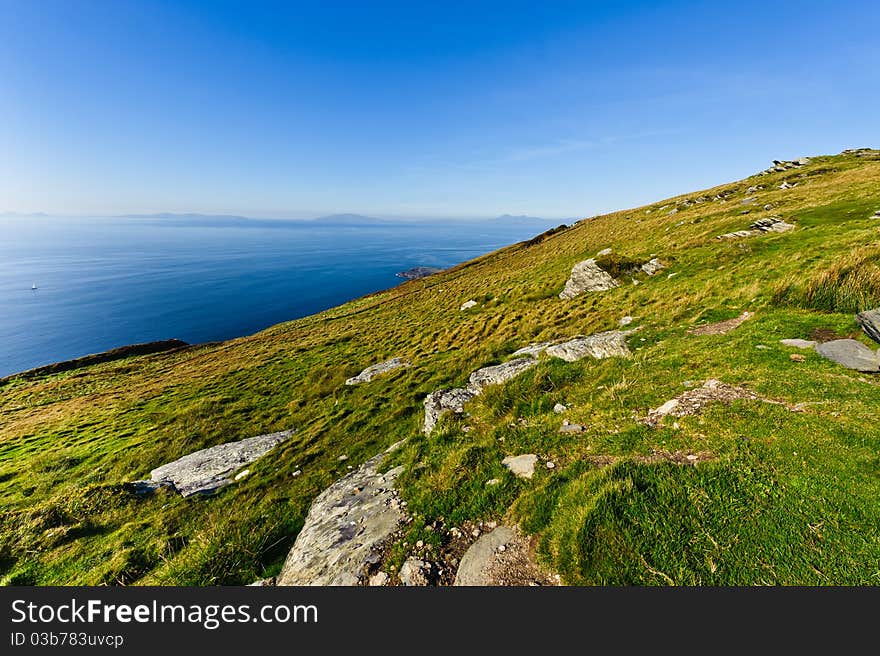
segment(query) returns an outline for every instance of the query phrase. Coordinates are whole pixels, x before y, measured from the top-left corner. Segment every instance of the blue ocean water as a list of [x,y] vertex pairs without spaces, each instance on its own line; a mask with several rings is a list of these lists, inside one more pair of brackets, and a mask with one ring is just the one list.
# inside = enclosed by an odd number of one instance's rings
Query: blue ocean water
[[174,338],[193,343],[226,339],[249,334],[283,321],[315,313],[361,295],[403,283],[394,273],[416,266],[447,267],[544,231],[551,223],[440,221],[348,226],[296,221],[229,221],[114,218],[0,217],[0,376],[129,344]]

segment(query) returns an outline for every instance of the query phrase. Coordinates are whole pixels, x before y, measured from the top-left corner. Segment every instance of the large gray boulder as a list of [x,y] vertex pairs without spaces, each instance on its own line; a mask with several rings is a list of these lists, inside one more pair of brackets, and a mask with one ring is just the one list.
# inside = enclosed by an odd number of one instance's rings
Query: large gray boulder
[[[371,459],[330,486],[314,500],[301,530],[285,561],[275,584],[283,586],[310,585],[357,586],[367,574],[369,567],[379,562],[382,546],[399,527],[405,518],[395,487],[395,482],[403,467],[396,467],[382,474],[378,472],[387,452]],[[395,444],[389,451],[399,446]]]
[[137,481],[133,483],[137,490],[146,492],[161,487],[170,487],[186,497],[196,494],[209,494],[224,486],[234,482],[234,473],[267,453],[290,437],[296,431],[287,429],[286,431],[263,435],[223,444],[197,451],[152,470],[148,481]]
[[559,358],[568,362],[573,362],[588,357],[599,359],[611,357],[628,357],[631,353],[626,342],[626,336],[631,332],[614,330],[583,337],[577,337],[571,340],[550,346],[545,350],[548,355]]
[[880,307],[875,309],[861,312],[856,315],[856,321],[867,335],[876,342],[880,342]]
[[424,399],[424,410],[425,414],[423,428],[424,434],[430,434],[441,417],[450,411],[459,414],[464,414],[464,405],[476,396],[477,392],[462,388],[454,388],[447,390],[439,390],[431,393]]
[[585,292],[606,291],[617,287],[621,284],[614,279],[611,275],[599,267],[593,258],[575,264],[563,290],[559,295],[560,299],[571,299]]
[[454,584],[454,586],[485,586],[494,584],[490,571],[500,549],[504,548],[517,537],[514,529],[504,526],[499,526],[490,532],[482,536],[468,548],[461,559]]
[[400,358],[393,358],[387,361],[373,365],[364,369],[361,373],[356,376],[346,380],[345,384],[350,386],[371,381],[375,377],[402,367],[409,367],[410,363],[404,359]]
[[485,387],[503,383],[517,376],[523,372],[537,365],[538,361],[532,357],[525,357],[505,362],[501,364],[482,368],[475,371],[469,376],[468,389],[478,395]]
[[871,373],[880,372],[880,358],[878,354],[860,342],[852,339],[840,339],[818,344],[814,349],[822,356],[852,370]]

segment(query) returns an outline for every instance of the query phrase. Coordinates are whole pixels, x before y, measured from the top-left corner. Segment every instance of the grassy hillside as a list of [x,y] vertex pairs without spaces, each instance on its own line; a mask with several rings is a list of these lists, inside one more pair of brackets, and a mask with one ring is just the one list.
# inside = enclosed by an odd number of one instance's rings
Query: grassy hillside
[[[538,537],[540,558],[570,584],[878,584],[880,576],[880,378],[849,371],[805,350],[805,362],[794,362],[780,338],[808,337],[817,330],[861,337],[851,312],[880,304],[880,219],[869,218],[880,206],[880,151],[813,158],[809,165],[594,218],[438,274],[237,340],[103,363],[32,379],[13,379],[0,385],[0,576],[6,584],[236,584],[277,573],[315,495],[341,475],[402,437],[409,440],[393,461],[407,465],[400,486],[414,518],[405,540],[437,544],[441,537],[425,526],[442,517],[448,526],[475,520],[513,520]],[[419,432],[423,398],[436,389],[462,385],[470,372],[533,342],[613,329],[623,315],[633,315],[632,358],[570,363],[549,359],[504,386],[490,388],[470,405],[471,418],[446,417],[430,437]],[[251,467],[252,475],[211,497],[185,499],[167,491],[140,498],[123,485],[162,464],[205,446],[294,427],[297,435]],[[610,246],[619,262],[660,257],[667,270],[608,291],[562,301],[558,297],[573,264]],[[684,382],[715,378],[790,404],[803,404],[803,413],[754,400],[709,406],[703,414],[649,428],[637,419],[685,390]],[[772,214],[798,226],[792,232],[729,240],[715,239]],[[503,457],[529,452],[556,463],[552,471],[541,464],[531,482],[514,478],[500,464]],[[366,366],[397,356],[408,357],[414,365],[353,388],[342,384]],[[747,310],[755,316],[726,335],[688,334],[694,325],[736,317]],[[556,402],[572,405],[566,417],[587,427],[582,434],[560,434]],[[707,459],[692,467],[662,455],[703,453]],[[480,304],[464,313],[458,307],[469,298]],[[798,186],[778,190],[784,179]]]

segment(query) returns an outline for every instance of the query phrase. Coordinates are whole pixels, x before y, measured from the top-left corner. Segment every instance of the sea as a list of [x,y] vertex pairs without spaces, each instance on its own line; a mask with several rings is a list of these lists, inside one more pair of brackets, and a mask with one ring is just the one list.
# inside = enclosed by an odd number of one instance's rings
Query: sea
[[191,343],[222,340],[250,334],[275,324],[312,314],[357,297],[404,283],[397,273],[418,266],[445,268],[533,236],[560,222],[536,220],[437,220],[339,224],[333,222],[189,217],[98,217],[0,216],[0,376],[129,344],[176,338]]

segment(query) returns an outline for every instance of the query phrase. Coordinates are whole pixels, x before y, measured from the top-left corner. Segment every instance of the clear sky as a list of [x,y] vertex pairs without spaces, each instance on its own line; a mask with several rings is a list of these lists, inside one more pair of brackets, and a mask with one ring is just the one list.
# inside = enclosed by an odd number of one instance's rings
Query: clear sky
[[171,211],[298,217],[340,212],[410,216],[490,216],[504,213],[571,218],[635,205],[745,176],[769,165],[769,159],[838,152],[847,147],[880,146],[880,1],[812,1],[470,2],[297,2],[0,0],[0,211],[100,214]]

